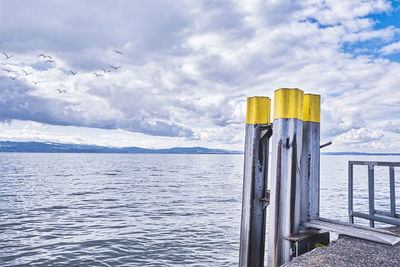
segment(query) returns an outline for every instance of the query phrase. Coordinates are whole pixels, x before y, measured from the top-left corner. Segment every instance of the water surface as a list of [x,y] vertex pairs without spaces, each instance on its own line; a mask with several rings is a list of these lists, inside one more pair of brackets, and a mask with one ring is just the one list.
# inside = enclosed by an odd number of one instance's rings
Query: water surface
[[[172,155],[150,154],[50,154],[0,153],[0,266],[30,265],[35,266],[70,266],[74,265],[107,266],[236,266],[238,258],[242,185],[243,155]],[[373,157],[321,156],[321,216],[347,221],[347,161],[351,159],[365,160],[400,161],[400,157]],[[386,208],[388,201],[388,183],[386,169],[377,170],[377,206]],[[354,205],[360,209],[368,209],[365,197],[367,170],[361,167],[356,173],[357,200]],[[396,176],[400,175],[397,169]]]

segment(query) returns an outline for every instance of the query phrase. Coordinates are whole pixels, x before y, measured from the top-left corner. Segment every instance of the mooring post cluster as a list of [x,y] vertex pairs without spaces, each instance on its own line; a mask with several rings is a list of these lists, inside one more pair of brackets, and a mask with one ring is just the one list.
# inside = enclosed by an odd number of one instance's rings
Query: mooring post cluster
[[[275,91],[274,98],[274,105],[273,124],[270,123],[270,99],[266,97],[250,97],[247,101],[246,130],[241,229],[240,242],[239,266],[264,266],[265,237],[267,205],[269,205],[268,252],[268,266],[279,266],[291,260],[298,252],[292,237],[298,235],[301,221],[308,221],[318,217],[319,209],[319,190],[320,122],[320,95],[304,94],[303,90],[283,88]],[[272,152],[270,177],[268,180],[269,168],[269,140],[272,135]]]

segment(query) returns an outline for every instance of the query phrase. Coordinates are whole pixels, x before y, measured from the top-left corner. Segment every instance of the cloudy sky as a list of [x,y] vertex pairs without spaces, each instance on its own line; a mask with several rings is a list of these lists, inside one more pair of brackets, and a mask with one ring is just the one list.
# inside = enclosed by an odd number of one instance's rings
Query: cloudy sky
[[334,144],[324,151],[400,152],[400,2],[380,0],[265,0],[220,0],[216,1],[160,0],[96,0],[30,1],[0,0],[0,51],[0,83],[0,140],[25,141],[44,141],[93,144],[112,146],[136,146],[154,148],[163,148],[177,146],[196,146],[242,150],[244,141],[245,105],[247,97],[257,95],[272,97],[274,90],[283,87],[297,87],[308,93],[322,94],[321,142],[333,140]]

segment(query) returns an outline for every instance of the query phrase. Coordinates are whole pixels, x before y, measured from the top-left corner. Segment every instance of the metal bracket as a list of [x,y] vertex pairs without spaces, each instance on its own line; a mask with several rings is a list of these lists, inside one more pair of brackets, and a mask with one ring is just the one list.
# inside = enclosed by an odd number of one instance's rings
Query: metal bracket
[[290,250],[292,257],[297,257],[305,253],[310,251],[318,246],[325,246],[329,244],[329,231],[319,230],[305,230],[294,236],[286,237],[283,238],[292,242],[292,246]]
[[296,242],[292,242],[290,250],[290,253],[292,257],[297,257],[298,255],[297,243]]
[[265,137],[269,138],[270,137],[272,136],[272,125],[268,125],[264,128],[265,127],[261,128],[260,135],[260,140],[264,138]]
[[263,202],[263,209],[264,209],[269,206],[270,202],[270,190],[267,190],[266,195],[266,196],[267,197],[258,199]]
[[330,145],[332,144],[332,141],[330,141],[324,144],[320,145],[320,149]]

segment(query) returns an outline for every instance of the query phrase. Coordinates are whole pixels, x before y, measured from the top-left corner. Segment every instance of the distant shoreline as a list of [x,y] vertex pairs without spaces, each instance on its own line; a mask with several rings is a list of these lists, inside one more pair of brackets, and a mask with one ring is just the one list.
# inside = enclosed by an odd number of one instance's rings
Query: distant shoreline
[[86,152],[82,151],[74,152],[57,152],[59,151],[51,152],[40,152],[34,151],[36,152],[28,151],[17,151],[13,152],[7,151],[0,151],[0,154],[4,154],[8,153],[13,154],[23,153],[34,154],[140,154],[147,155],[151,154],[166,155],[243,155],[243,153],[210,153],[204,152],[206,153],[186,152]]
[[[207,155],[207,154],[212,155],[243,155],[243,152],[220,152],[216,153],[210,152],[115,152],[89,151],[0,151],[0,153],[27,153],[38,154],[42,153],[47,154],[45,153],[52,154],[50,153],[59,154],[188,154],[188,155],[192,154]],[[331,156],[347,155],[350,156],[400,156],[400,153],[360,153],[354,152],[356,153],[348,152],[325,152],[320,155]]]
[[[49,143],[37,142],[22,142],[0,141],[0,153],[87,153],[110,154],[232,154],[236,155],[245,153],[242,151],[235,151],[220,149],[213,149],[201,147],[176,147],[165,149],[151,149],[136,147],[124,147],[120,148],[114,147],[107,147],[92,145],[69,144],[55,143],[47,142]],[[350,155],[385,156],[400,156],[400,153],[375,153],[353,152],[321,152],[321,155]]]
[[37,142],[22,142],[0,141],[0,152],[7,153],[92,153],[115,154],[243,154],[243,151],[232,151],[220,149],[212,149],[201,147],[176,147],[165,149],[151,149],[136,147],[124,147],[120,148],[116,147],[107,147],[92,145],[69,144],[55,143],[47,142],[49,143]]

